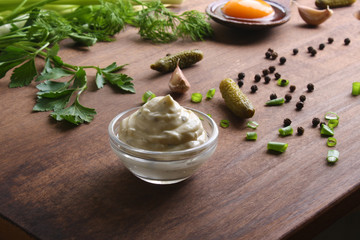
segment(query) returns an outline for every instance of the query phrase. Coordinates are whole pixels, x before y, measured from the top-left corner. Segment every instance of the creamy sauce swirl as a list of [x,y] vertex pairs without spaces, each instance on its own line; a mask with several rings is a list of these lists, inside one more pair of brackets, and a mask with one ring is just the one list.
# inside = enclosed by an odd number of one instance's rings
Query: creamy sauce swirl
[[169,95],[166,96],[156,97],[152,99],[131,115],[126,118],[120,123],[119,138],[128,144],[135,147],[147,150],[160,151],[182,150],[192,148],[201,144],[207,140],[207,134],[203,127],[202,123],[198,116],[193,112],[182,107]]

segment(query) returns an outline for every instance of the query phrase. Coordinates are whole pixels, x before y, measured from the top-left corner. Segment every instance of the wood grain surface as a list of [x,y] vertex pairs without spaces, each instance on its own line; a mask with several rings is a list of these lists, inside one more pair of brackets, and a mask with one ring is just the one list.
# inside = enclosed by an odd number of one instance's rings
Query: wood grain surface
[[[360,98],[351,95],[351,83],[360,79],[360,22],[351,15],[360,7],[357,1],[353,6],[335,9],[333,17],[317,28],[307,27],[300,18],[295,5],[291,6],[292,14],[289,22],[273,29],[254,32],[230,29],[211,21],[215,33],[213,39],[200,42],[181,40],[168,44],[154,44],[140,39],[136,29],[130,27],[116,36],[116,42],[99,43],[91,48],[77,49],[70,40],[62,43],[60,54],[64,61],[80,65],[95,65],[106,66],[115,61],[119,64],[129,64],[123,72],[134,78],[136,94],[123,94],[109,86],[95,91],[94,73],[90,72],[89,88],[80,100],[84,105],[96,109],[97,114],[93,122],[75,127],[69,124],[56,122],[49,117],[49,113],[32,113],[37,90],[35,82],[25,88],[8,89],[10,74],[0,81],[0,184],[0,214],[15,223],[33,236],[43,240],[72,239],[279,239],[310,237],[341,215],[346,213],[359,202],[360,176],[359,148]],[[218,148],[215,153],[190,179],[178,184],[166,186],[151,185],[136,178],[122,165],[109,147],[107,127],[113,117],[124,110],[141,104],[141,95],[149,89],[159,96],[169,94],[168,83],[171,74],[160,74],[150,69],[150,64],[166,54],[194,48],[202,49],[205,58],[195,66],[182,70],[192,86],[188,93],[174,98],[181,104],[211,114],[216,122],[225,119],[230,120],[230,128],[220,128]],[[235,79],[240,71],[246,74],[242,90],[254,104],[256,112],[252,119],[260,124],[257,130],[258,138],[256,142],[245,141],[246,121],[236,118],[226,107],[218,90],[219,81],[227,77]],[[333,167],[326,164],[327,147],[325,138],[320,136],[319,129],[311,126],[312,118],[322,118],[327,111],[334,111],[340,115],[340,124],[335,130],[340,159]],[[278,107],[264,107],[272,92],[282,97],[289,92],[289,87],[277,87],[275,79],[266,85],[262,79],[255,94],[249,93],[255,75],[271,65],[297,88],[290,102]],[[285,118],[290,118],[295,129],[301,125],[305,130],[304,136],[278,137],[278,131]],[[196,104],[190,102],[190,93],[197,92],[204,94],[211,88],[217,89],[214,99]],[[270,153],[265,149],[268,141],[281,141],[289,144],[287,151],[278,155]],[[211,1],[202,0],[192,1],[187,0],[177,11],[192,9],[203,11]],[[265,59],[264,55],[269,47],[288,59],[285,64]],[[307,52],[308,45],[318,49],[319,43],[325,43],[325,48],[312,58]],[[297,112],[294,106],[301,94],[306,96],[305,107]],[[302,5],[315,6],[311,0],[298,0]],[[306,92],[307,83],[315,84],[314,92]],[[342,41],[348,37],[352,42],[346,47]],[[297,56],[292,55],[292,48],[299,48]],[[327,45],[327,37],[333,37],[335,41]]]

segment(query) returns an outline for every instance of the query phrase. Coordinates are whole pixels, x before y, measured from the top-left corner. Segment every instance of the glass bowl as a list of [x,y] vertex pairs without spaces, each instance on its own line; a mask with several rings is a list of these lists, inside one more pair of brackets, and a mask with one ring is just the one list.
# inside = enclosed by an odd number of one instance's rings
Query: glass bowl
[[119,124],[122,120],[139,109],[139,106],[125,111],[117,115],[110,123],[108,129],[111,147],[127,169],[129,169],[134,175],[143,180],[155,184],[173,184],[184,180],[190,177],[214,152],[217,146],[218,134],[218,128],[214,120],[207,115],[197,110],[186,107],[185,108],[194,112],[202,121],[203,126],[208,136],[207,142],[193,148],[183,150],[171,151],[155,151],[140,149],[129,145],[122,141],[118,138]]

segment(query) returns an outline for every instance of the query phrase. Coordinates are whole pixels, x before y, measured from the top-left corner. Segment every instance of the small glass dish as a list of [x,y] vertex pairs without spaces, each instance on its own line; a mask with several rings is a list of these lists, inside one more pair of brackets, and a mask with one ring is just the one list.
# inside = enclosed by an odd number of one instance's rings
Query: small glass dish
[[184,180],[190,177],[214,152],[217,146],[218,134],[218,127],[212,118],[205,114],[197,110],[186,107],[185,108],[194,112],[201,120],[204,128],[208,136],[207,142],[193,148],[189,149],[174,151],[155,151],[140,149],[129,145],[118,138],[119,124],[122,120],[139,109],[139,106],[125,111],[117,115],[110,123],[108,127],[111,148],[116,154],[128,170],[129,170],[137,177],[147,182],[155,184],[173,184]]

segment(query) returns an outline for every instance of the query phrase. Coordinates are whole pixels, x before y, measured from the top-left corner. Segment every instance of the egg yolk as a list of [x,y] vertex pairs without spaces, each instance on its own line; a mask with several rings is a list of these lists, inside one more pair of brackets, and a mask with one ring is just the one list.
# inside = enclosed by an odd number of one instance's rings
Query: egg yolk
[[247,19],[260,18],[265,17],[273,13],[274,11],[270,4],[262,0],[230,0],[223,6],[222,10],[226,15],[237,18],[249,18]]

